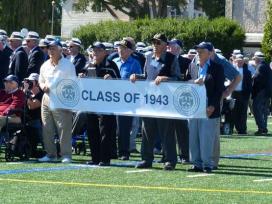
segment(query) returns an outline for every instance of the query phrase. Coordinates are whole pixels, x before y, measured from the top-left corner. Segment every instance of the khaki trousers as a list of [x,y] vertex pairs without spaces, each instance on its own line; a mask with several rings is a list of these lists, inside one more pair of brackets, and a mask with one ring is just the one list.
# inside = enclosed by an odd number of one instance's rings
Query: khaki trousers
[[55,135],[59,135],[60,147],[60,152],[61,156],[70,157],[71,157],[72,151],[71,141],[72,121],[72,112],[65,110],[51,110],[49,107],[49,102],[50,100],[48,95],[44,94],[42,101],[41,112],[43,127],[43,136],[44,146],[48,156],[51,157],[56,157],[57,155],[57,151],[55,141]]

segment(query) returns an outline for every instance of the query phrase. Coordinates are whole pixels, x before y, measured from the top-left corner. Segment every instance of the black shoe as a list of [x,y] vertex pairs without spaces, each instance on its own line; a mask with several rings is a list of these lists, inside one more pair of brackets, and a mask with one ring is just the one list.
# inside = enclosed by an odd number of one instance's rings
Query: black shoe
[[88,161],[85,163],[88,165],[98,165],[99,163],[100,162]]
[[106,162],[99,162],[98,166],[99,165],[100,166],[110,166],[110,162],[108,161]]
[[137,163],[135,167],[136,168],[152,168],[152,163],[150,163],[146,161],[142,161],[138,163]]
[[174,165],[170,162],[166,162],[163,167],[164,170],[169,171],[174,170],[175,169],[175,165]]
[[124,155],[120,157],[120,160],[125,160],[123,161],[128,160],[129,160],[129,156]]
[[193,172],[203,172],[203,169],[196,166],[192,166],[191,168],[186,171]]
[[208,167],[205,167],[203,171],[205,173],[212,173],[212,169]]
[[262,136],[267,135],[268,130],[267,132],[267,130],[263,130],[257,129],[259,130],[255,132],[254,135],[257,136]]

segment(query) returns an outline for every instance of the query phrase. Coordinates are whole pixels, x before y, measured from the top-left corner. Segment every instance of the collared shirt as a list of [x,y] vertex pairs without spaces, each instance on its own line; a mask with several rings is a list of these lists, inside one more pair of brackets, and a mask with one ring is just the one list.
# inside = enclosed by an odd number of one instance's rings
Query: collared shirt
[[142,72],[140,64],[136,59],[131,56],[130,55],[126,61],[123,61],[120,57],[116,58],[113,60],[116,64],[118,67],[120,71],[121,79],[129,79],[130,75],[133,74],[141,74]]
[[46,86],[50,88],[51,85],[49,81],[51,80],[49,79],[68,78],[75,78],[76,76],[75,68],[73,64],[70,61],[63,57],[61,57],[61,58],[56,66],[53,65],[50,59],[48,60],[41,66],[39,79],[39,83],[42,90]]
[[239,71],[239,72],[241,76],[241,80],[235,88],[235,91],[242,91],[242,87],[243,75],[243,67],[236,67],[237,71]]
[[[159,74],[163,64],[165,64],[166,56],[166,52],[162,53],[161,57],[159,59],[155,58],[154,54],[152,52],[147,54],[146,55],[146,63],[144,68],[147,76],[146,77],[147,80],[155,80],[158,75]],[[171,76],[166,76],[172,78],[172,80],[177,80],[180,75],[180,71],[179,66],[178,59],[175,57],[171,65],[171,71],[170,69]]]
[[210,64],[210,59],[208,59],[201,68],[201,66],[199,64],[198,77],[203,78],[205,78],[207,74],[208,67]]

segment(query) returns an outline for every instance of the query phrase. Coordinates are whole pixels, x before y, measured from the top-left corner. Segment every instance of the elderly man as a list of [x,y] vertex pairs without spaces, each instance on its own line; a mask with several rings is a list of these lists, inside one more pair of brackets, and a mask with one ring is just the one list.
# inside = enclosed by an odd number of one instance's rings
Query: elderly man
[[13,50],[13,54],[11,56],[9,67],[9,72],[7,73],[15,75],[18,77],[19,83],[22,82],[23,79],[27,77],[28,60],[28,56],[23,47],[22,46],[23,37],[20,32],[13,32],[10,37],[9,39],[9,43],[12,50]]
[[232,93],[232,98],[235,99],[235,104],[234,108],[231,113],[231,120],[230,127],[232,133],[233,131],[234,125],[235,127],[239,135],[240,134],[247,134],[247,111],[248,107],[249,99],[252,89],[252,80],[251,73],[248,69],[248,65],[244,63],[243,55],[241,54],[237,54],[234,60],[234,65],[235,67],[239,72],[242,78],[242,79],[236,87]]
[[[239,73],[229,61],[223,56],[219,54],[216,54],[213,45],[209,42],[213,48],[212,52],[211,53],[211,60],[219,64],[223,67],[224,73],[225,78],[229,80],[230,82],[229,86],[225,89],[223,93],[222,100],[230,95],[241,80],[241,76]],[[214,169],[217,169],[219,164],[220,152],[220,129],[218,129],[218,133],[216,134],[214,148],[214,154],[213,158],[214,164]]]
[[[118,51],[119,57],[113,60],[119,68],[120,72],[121,79],[126,80],[128,80],[131,74],[141,74],[142,72],[141,67],[139,61],[132,57],[133,49],[133,44],[128,40],[122,40],[119,45],[118,47]],[[132,121],[133,117],[127,116],[118,116],[119,134],[118,140],[119,156],[122,160],[128,160],[130,155],[129,149],[130,133],[132,125]]]
[[[155,143],[155,139],[158,134],[160,134],[162,140],[162,144],[164,152],[164,162],[163,170],[174,170],[177,162],[177,155],[176,148],[174,123],[173,120],[156,118],[143,118],[143,125],[142,146],[141,153],[142,157],[142,161],[136,165],[136,168],[151,168],[154,157],[153,150]],[[177,80],[180,75],[180,72],[176,56],[166,51],[167,51],[167,39],[165,35],[160,32],[153,37],[152,42],[154,50],[154,53],[150,53],[147,57],[145,67],[145,71],[144,75],[131,74],[130,79],[133,83],[138,79],[145,79],[154,81],[156,85],[159,85],[161,82],[171,80]]]
[[[179,119],[180,120],[172,120],[175,121],[175,126],[177,141],[179,149],[179,156],[182,163],[188,163],[189,161],[189,136],[188,121]],[[172,39],[168,44],[168,51],[177,57],[179,64],[180,72],[181,74],[179,78],[183,81],[186,81],[186,74],[188,69],[191,62],[191,60],[182,56],[181,54],[183,45],[183,42],[177,39]]]
[[49,94],[51,88],[50,85],[50,79],[52,80],[60,78],[76,78],[75,68],[73,64],[67,59],[62,56],[62,49],[61,45],[59,41],[51,41],[49,45],[48,51],[50,59],[45,62],[41,67],[39,81],[40,87],[44,93],[42,101],[42,105],[41,109],[43,128],[43,136],[44,144],[47,155],[38,160],[41,162],[46,162],[55,161],[57,156],[57,151],[56,146],[54,142],[54,136],[57,134],[60,140],[60,153],[62,157],[62,163],[70,163],[72,150],[71,143],[72,114],[69,110],[51,110],[49,106],[50,99]]
[[214,165],[213,160],[214,140],[219,130],[220,110],[220,103],[221,99],[224,89],[224,71],[222,66],[218,64],[211,60],[211,55],[213,51],[213,46],[209,43],[203,42],[196,46],[196,47],[199,58],[199,62],[197,62],[198,66],[195,67],[197,75],[192,78],[195,83],[201,85],[205,85],[206,89],[207,99],[207,109],[206,107],[207,119],[189,119],[189,140],[191,156],[191,160],[194,166],[189,171],[210,173],[212,170]]
[[77,38],[72,38],[69,42],[68,46],[70,54],[70,60],[74,65],[76,70],[76,74],[82,73],[84,68],[86,64],[86,59],[84,55],[80,53],[81,45],[81,41]]
[[4,84],[2,82],[4,78],[8,75],[10,59],[10,57],[13,51],[12,50],[7,44],[6,39],[6,37],[2,35],[0,35],[0,59],[1,63],[0,68],[0,89],[4,88]]
[[29,64],[27,70],[27,75],[28,77],[31,73],[35,73],[39,74],[40,72],[40,68],[44,61],[44,54],[40,47],[39,46],[39,34],[33,31],[29,31],[25,39],[28,47],[30,51],[29,53],[28,60]]
[[[117,128],[116,120],[116,116],[112,115],[87,114],[87,132],[89,140],[91,152],[92,160],[87,164],[97,164],[101,166],[106,166],[110,165],[110,161],[112,157],[112,152],[116,150],[115,145],[116,147],[116,126]],[[95,70],[95,74],[97,78],[104,79],[120,78],[120,75],[118,67],[107,59],[108,55],[105,45],[100,42],[96,42],[96,43],[92,45],[93,59]]]
[[21,123],[20,113],[18,111],[13,113],[12,114],[12,110],[19,109],[23,109],[24,105],[24,92],[19,89],[18,88],[18,82],[19,84],[18,78],[14,75],[8,75],[4,80],[4,84],[5,88],[4,90],[0,90],[0,131],[6,124],[6,118],[8,115],[8,122],[11,123]]
[[264,54],[258,51],[259,52],[255,52],[254,57],[255,64],[257,65],[256,70],[256,72],[253,77],[253,88],[252,92],[253,106],[253,111],[255,120],[258,127],[258,129],[255,133],[255,135],[266,135],[268,132],[267,126],[268,108],[268,103],[271,92],[270,93],[271,87],[271,70],[268,64],[264,61],[265,57]]
[[40,49],[41,49],[43,53],[43,57],[44,61],[48,60],[49,58],[48,53],[48,49],[49,41],[48,41],[45,39],[40,39],[39,44],[40,45],[38,45]]

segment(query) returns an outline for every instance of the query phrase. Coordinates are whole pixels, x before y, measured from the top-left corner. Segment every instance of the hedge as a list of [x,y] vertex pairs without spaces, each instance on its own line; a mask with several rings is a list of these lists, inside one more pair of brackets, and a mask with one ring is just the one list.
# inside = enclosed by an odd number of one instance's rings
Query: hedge
[[90,24],[80,27],[73,31],[73,36],[77,37],[81,39],[85,47],[87,47],[95,41],[105,41],[112,42],[120,40],[123,37],[128,36],[132,37],[137,41],[141,41],[149,43],[153,35],[159,32],[165,33],[169,39],[174,38],[180,39],[184,41],[184,49],[187,50],[202,41],[209,41],[213,43],[215,47],[221,49],[224,54],[228,56],[232,51],[234,49],[242,49],[243,44],[245,37],[245,31],[235,22],[225,18],[219,18],[211,20],[202,17],[190,20],[182,19],[173,19],[169,18],[163,19],[140,19],[129,22],[117,21],[107,21],[96,24]]

